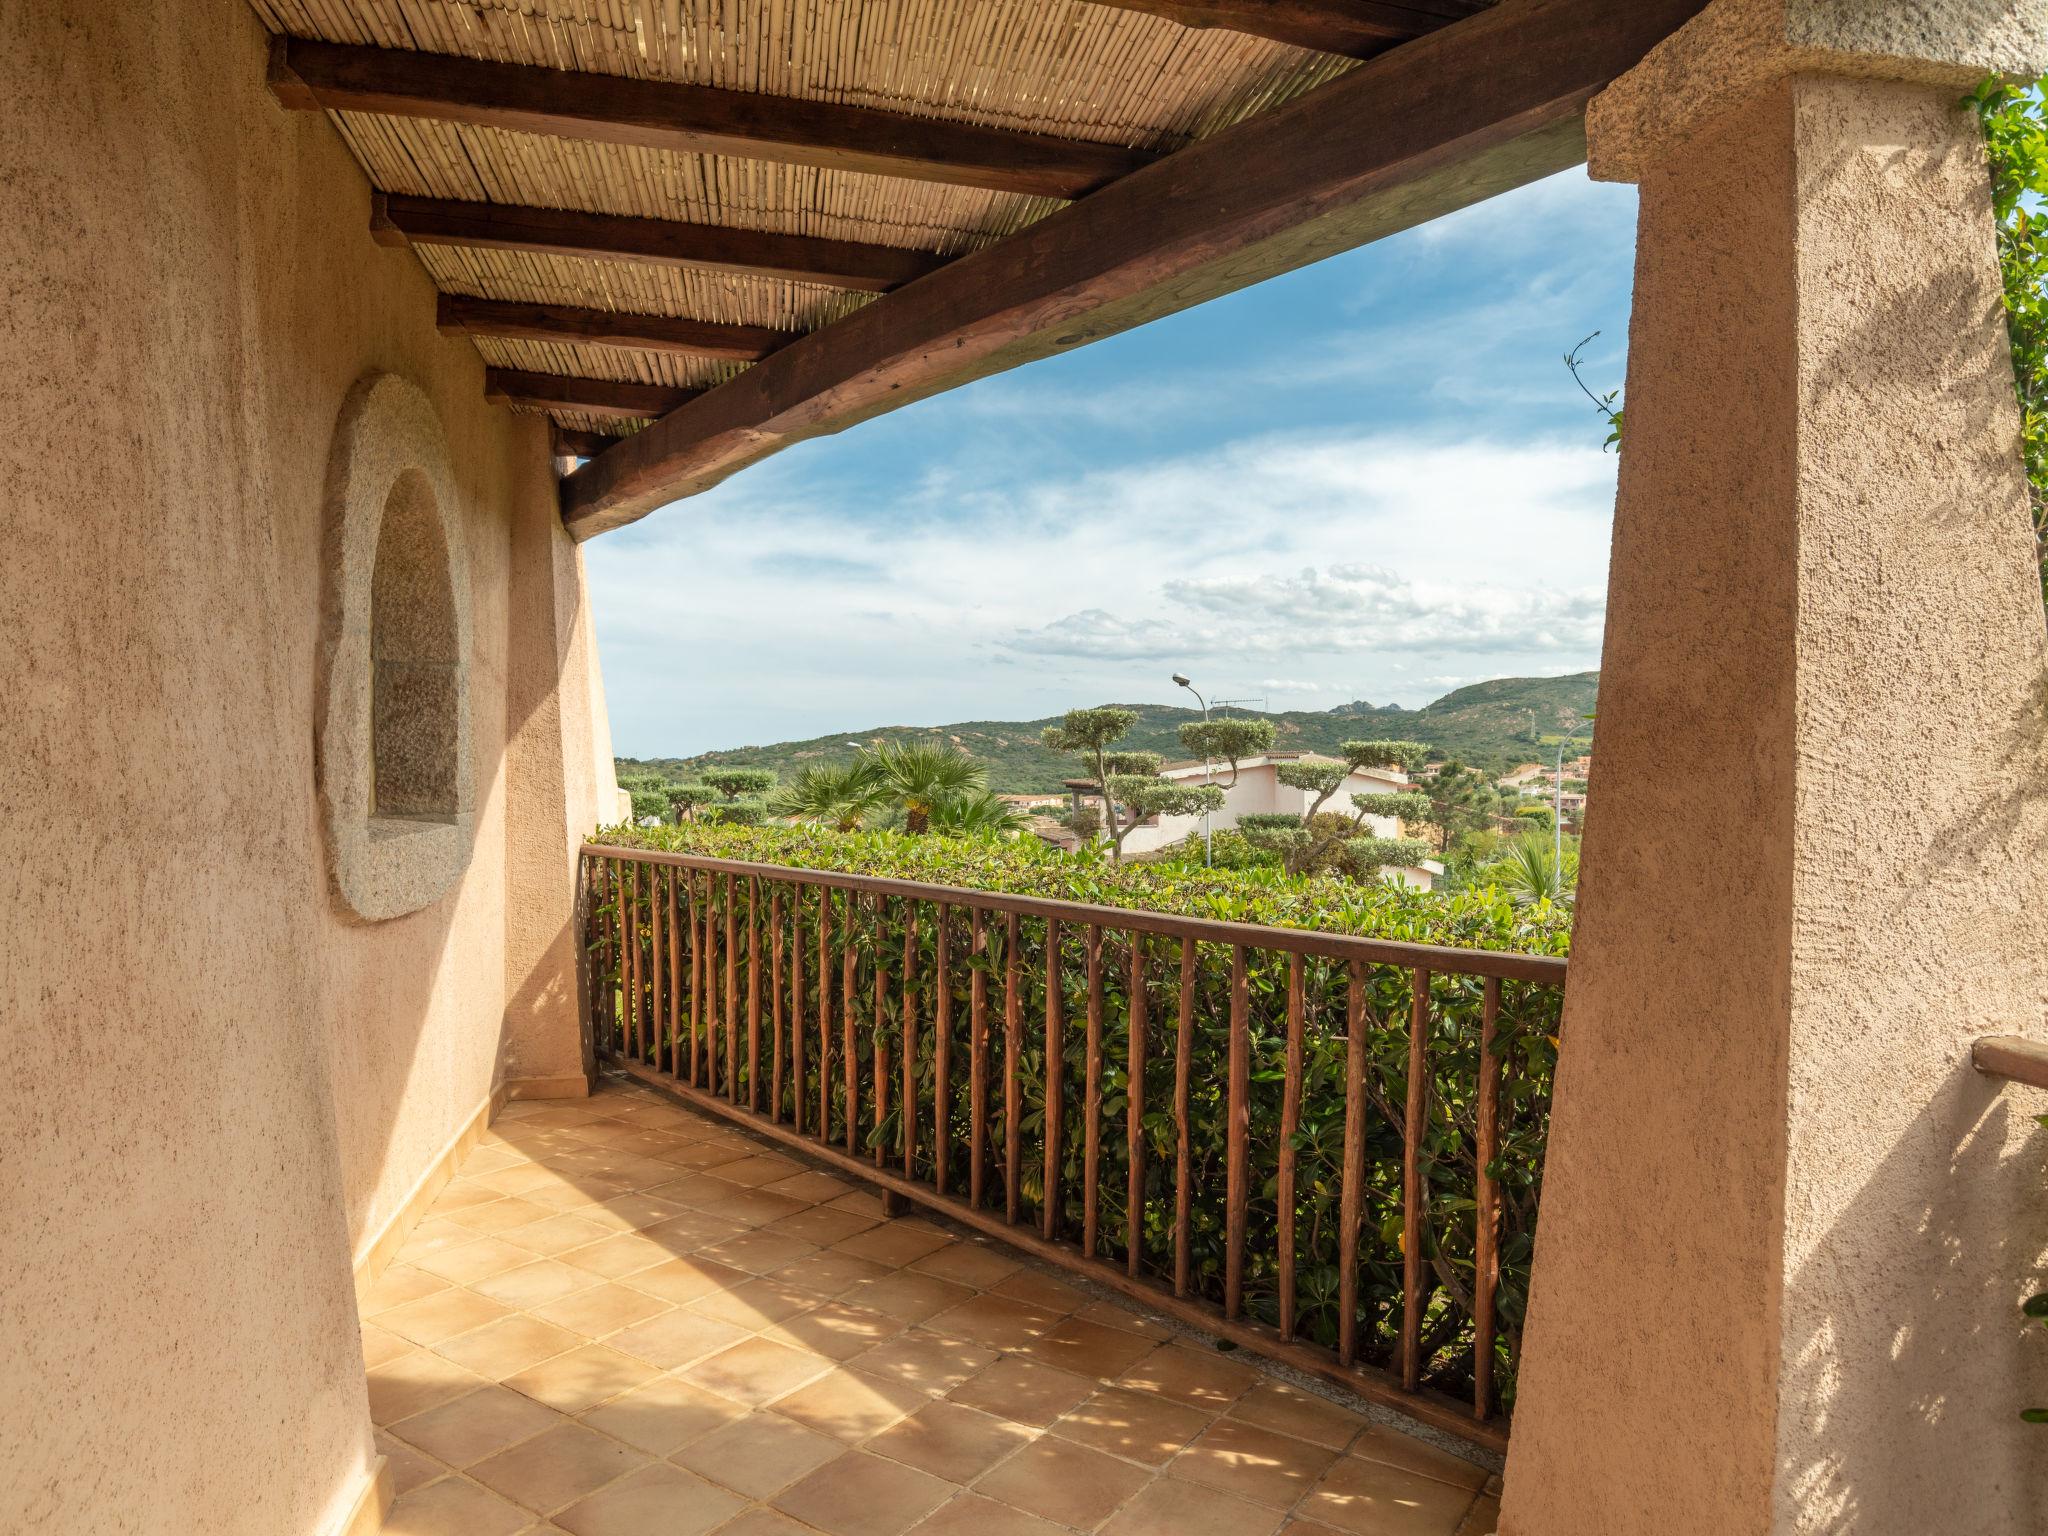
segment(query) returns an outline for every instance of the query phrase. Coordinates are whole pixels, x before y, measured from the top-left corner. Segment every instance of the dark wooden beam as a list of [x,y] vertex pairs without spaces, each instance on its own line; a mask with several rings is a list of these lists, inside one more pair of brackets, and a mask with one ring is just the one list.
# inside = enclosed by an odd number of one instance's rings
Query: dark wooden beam
[[801,333],[675,317],[626,313],[570,306],[508,302],[442,293],[437,304],[437,327],[445,336],[494,337],[574,344],[598,345],[736,361],[758,361]]
[[921,250],[674,221],[485,203],[471,203],[383,193],[372,194],[372,236],[385,245],[437,244],[679,265],[804,281],[869,292],[887,292],[941,267],[946,260]]
[[563,482],[563,519],[580,538],[628,523],[666,502],[698,492],[791,442],[828,433],[943,390],[1091,341],[1424,222],[1583,161],[1585,103],[1706,4],[1706,0],[1506,0],[1499,7],[1383,54],[1292,103],[1234,126],[795,342],[605,453]]
[[510,369],[486,368],[485,397],[495,403],[513,404],[617,418],[651,418],[660,416],[701,395],[703,391],[666,386],[544,374]]
[[1325,52],[1365,58],[1485,10],[1493,0],[1093,0],[1098,4],[1159,16],[1191,28],[1228,30]]
[[300,110],[331,109],[438,120],[582,140],[692,153],[736,156],[939,182],[1045,197],[1077,198],[1157,158],[1149,151],[877,109],[660,81],[483,61],[443,54],[329,44],[282,37],[273,39],[268,82],[281,105]]
[[558,424],[552,427],[552,443],[555,456],[563,458],[592,458],[617,442],[620,438],[604,433],[563,427]]

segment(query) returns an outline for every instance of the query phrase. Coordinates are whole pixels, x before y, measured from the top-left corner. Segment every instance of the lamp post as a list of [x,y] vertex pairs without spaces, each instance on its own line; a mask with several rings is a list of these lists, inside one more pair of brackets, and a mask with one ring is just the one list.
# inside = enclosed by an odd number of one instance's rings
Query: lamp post
[[[1213,867],[1213,839],[1211,819],[1212,812],[1205,806],[1203,813],[1203,825],[1205,852],[1205,867]],[[1189,677],[1175,673],[1171,679],[1175,684],[1193,694],[1202,708],[1204,722],[1209,721],[1209,704],[1193,686]],[[1213,784],[1213,761],[1205,749],[1204,767],[1205,773],[1205,787]]]

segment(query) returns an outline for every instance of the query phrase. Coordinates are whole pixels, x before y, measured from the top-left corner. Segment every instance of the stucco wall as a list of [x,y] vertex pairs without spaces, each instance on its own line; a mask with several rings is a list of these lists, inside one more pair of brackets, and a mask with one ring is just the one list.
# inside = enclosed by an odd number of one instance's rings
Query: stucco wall
[[[504,1055],[575,1071],[573,991],[534,980],[564,960],[574,835],[609,788],[609,753],[577,555],[555,524],[543,427],[484,403],[475,351],[434,333],[432,289],[411,255],[368,240],[368,187],[325,118],[279,111],[263,89],[264,36],[241,0],[108,7],[27,0],[0,8],[0,415],[0,492],[9,550],[0,567],[0,897],[0,1026],[9,1062],[0,1091],[0,1531],[274,1535],[320,1530],[352,1493],[371,1452],[350,1282],[351,1251],[385,1220],[490,1089]],[[432,398],[456,466],[470,557],[477,846],[458,888],[428,909],[383,924],[346,924],[331,905],[316,814],[312,753],[323,480],[335,418],[350,384],[373,368],[403,374]]]

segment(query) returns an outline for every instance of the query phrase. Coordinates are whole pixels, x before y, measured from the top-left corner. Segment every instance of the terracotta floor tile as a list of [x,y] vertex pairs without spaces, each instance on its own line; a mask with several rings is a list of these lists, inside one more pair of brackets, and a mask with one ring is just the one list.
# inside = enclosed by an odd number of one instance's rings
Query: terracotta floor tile
[[763,1226],[807,1208],[806,1203],[758,1189],[745,1189],[735,1186],[733,1194],[698,1202],[696,1208],[703,1213],[751,1227]]
[[903,1323],[884,1313],[829,1300],[762,1329],[762,1336],[844,1361],[903,1331]]
[[835,1298],[859,1282],[882,1278],[892,1273],[887,1266],[836,1250],[822,1249],[781,1267],[773,1272],[777,1279]]
[[509,1310],[501,1304],[461,1288],[451,1288],[422,1299],[378,1313],[376,1320],[379,1326],[416,1344],[429,1345],[478,1327],[507,1315]]
[[1382,1425],[1373,1425],[1349,1447],[1352,1454],[1475,1491],[1488,1481],[1487,1469]]
[[548,1513],[594,1492],[647,1462],[647,1457],[612,1439],[574,1423],[566,1423],[469,1467],[469,1475],[500,1494],[539,1513]]
[[534,1256],[523,1249],[494,1237],[485,1237],[473,1242],[419,1260],[419,1267],[458,1284],[466,1285],[532,1262]]
[[761,1411],[722,1427],[683,1448],[672,1457],[675,1463],[750,1499],[766,1499],[843,1453],[843,1443],[771,1412]]
[[1219,1419],[1171,1463],[1167,1473],[1285,1511],[1310,1490],[1337,1459],[1336,1451],[1231,1418]]
[[531,1514],[461,1476],[449,1476],[396,1498],[381,1528],[387,1536],[505,1536],[525,1530],[531,1522]]
[[[644,1234],[621,1233],[611,1235],[581,1247],[569,1249],[555,1255],[563,1262],[609,1279],[622,1280],[653,1266],[665,1263],[677,1256],[672,1249]],[[594,1227],[593,1223],[583,1223],[587,1227]]]
[[1098,1390],[1095,1381],[1018,1356],[1004,1356],[948,1394],[950,1400],[1018,1422],[1042,1428],[1052,1424]]
[[1027,1344],[1022,1351],[1032,1359],[1107,1383],[1115,1380],[1156,1347],[1140,1336],[1068,1316],[1043,1336]]
[[390,1434],[449,1465],[462,1468],[563,1423],[561,1415],[525,1396],[491,1384],[391,1425]]
[[653,1463],[553,1516],[555,1524],[575,1536],[704,1536],[744,1509],[744,1501],[729,1491],[665,1463]]
[[980,1478],[975,1491],[1042,1518],[1085,1529],[1099,1525],[1153,1479],[1153,1473],[1075,1443],[1053,1437],[1040,1438]]
[[[727,1181],[750,1187],[767,1185],[805,1173],[804,1165],[790,1158],[771,1153],[756,1153],[721,1167],[719,1176]],[[806,1196],[800,1198],[813,1199],[817,1197]]]
[[930,1400],[916,1388],[842,1367],[833,1370],[771,1402],[775,1412],[847,1443],[856,1443],[890,1426]]
[[1196,1484],[1160,1477],[1139,1492],[1101,1528],[1100,1536],[1272,1536],[1283,1518],[1279,1512]]
[[863,1372],[912,1385],[931,1396],[945,1395],[999,1358],[996,1352],[964,1341],[949,1339],[921,1328],[906,1331],[853,1358],[847,1363]]
[[607,1341],[608,1345],[665,1370],[682,1368],[749,1338],[747,1330],[682,1308],[670,1311],[617,1333]]
[[818,1306],[827,1300],[821,1294],[792,1285],[774,1277],[751,1277],[723,1290],[704,1295],[688,1304],[691,1312],[752,1331],[757,1331]]
[[476,1240],[480,1234],[451,1220],[430,1217],[419,1224],[394,1256],[393,1262],[400,1265],[415,1264],[419,1258]]
[[402,1494],[444,1475],[446,1468],[383,1430],[378,1430],[372,1435],[376,1452],[385,1457],[394,1494]]
[[769,1191],[789,1198],[821,1203],[830,1201],[855,1191],[855,1186],[827,1172],[807,1168],[766,1186]]
[[1074,1314],[1083,1319],[1137,1334],[1158,1341],[1166,1341],[1173,1337],[1173,1330],[1159,1318],[1131,1310],[1123,1304],[1107,1300],[1096,1300]]
[[1011,1274],[990,1288],[995,1294],[1007,1296],[1047,1310],[1065,1315],[1085,1307],[1095,1298],[1074,1285],[1041,1271],[1027,1268]]
[[606,1282],[530,1309],[533,1316],[588,1338],[600,1338],[671,1310],[672,1303],[641,1290],[612,1282]]
[[363,1318],[372,1318],[382,1311],[421,1299],[447,1289],[451,1283],[444,1278],[413,1266],[395,1264],[388,1268],[360,1299],[359,1312]]
[[547,1185],[531,1188],[524,1194],[526,1198],[559,1214],[570,1214],[586,1208],[596,1201],[627,1192],[630,1187],[623,1181],[585,1179],[565,1180],[556,1170],[544,1169],[551,1181]]
[[490,1202],[461,1208],[451,1214],[450,1219],[483,1235],[492,1235],[545,1218],[553,1214],[547,1207],[529,1201],[520,1196],[503,1196]]
[[510,1307],[525,1308],[541,1305],[600,1283],[598,1276],[552,1259],[534,1259],[529,1253],[524,1264],[472,1282],[470,1288]]
[[1368,1421],[1361,1415],[1306,1390],[1278,1380],[1264,1379],[1254,1384],[1230,1409],[1228,1416],[1342,1451],[1364,1430]]
[[991,1244],[975,1240],[968,1240],[934,1251],[908,1266],[916,1271],[977,1288],[989,1288],[1025,1266],[1021,1260]]
[[756,1407],[785,1395],[834,1367],[827,1358],[756,1337],[743,1341],[690,1367],[684,1374],[688,1379],[709,1390]]
[[459,1177],[451,1181],[434,1201],[428,1212],[429,1217],[446,1217],[474,1206],[498,1201],[507,1192],[490,1187],[473,1178]]
[[776,1220],[760,1230],[801,1239],[817,1246],[828,1246],[876,1226],[875,1220],[850,1213],[822,1208],[808,1208]]
[[1254,1369],[1227,1359],[1212,1350],[1200,1350],[1171,1344],[1160,1346],[1119,1378],[1118,1384],[1128,1389],[1160,1395],[1196,1407],[1222,1411],[1243,1394],[1260,1377]]
[[378,1327],[373,1323],[364,1323],[360,1328],[362,1350],[365,1367],[381,1364],[412,1351],[415,1347],[410,1341]]
[[482,1378],[429,1350],[417,1350],[366,1371],[372,1422],[381,1425],[391,1424],[486,1384]]
[[1202,1433],[1214,1418],[1209,1412],[1156,1396],[1111,1388],[1094,1394],[1052,1424],[1051,1433],[1117,1456],[1156,1467],[1164,1464]]
[[657,1456],[669,1456],[707,1434],[748,1414],[749,1408],[675,1377],[661,1376],[581,1414],[580,1422]]
[[572,1213],[556,1213],[497,1234],[505,1241],[542,1257],[555,1257],[614,1235],[604,1226]]
[[975,1493],[963,1492],[937,1510],[914,1528],[912,1536],[1068,1536],[1066,1529]]
[[492,1380],[501,1380],[581,1345],[584,1341],[582,1337],[528,1315],[516,1314],[434,1346],[445,1357]]
[[820,1250],[813,1244],[792,1236],[757,1230],[700,1249],[704,1258],[758,1275],[770,1273]]
[[1057,1315],[1011,1299],[984,1293],[925,1320],[929,1330],[999,1350],[1017,1350],[1048,1333],[1060,1321]]
[[1326,1525],[1350,1536],[1450,1536],[1477,1496],[1473,1491],[1358,1456],[1341,1457],[1317,1486],[1296,1508],[1301,1518]]
[[814,1528],[802,1525],[777,1511],[764,1506],[757,1506],[746,1511],[727,1524],[719,1527],[714,1536],[816,1536]]
[[947,1234],[922,1224],[913,1225],[900,1221],[890,1221],[844,1239],[836,1245],[836,1251],[869,1259],[898,1270],[954,1244],[956,1240]]
[[638,1231],[681,1216],[685,1209],[676,1203],[642,1192],[633,1192],[611,1197],[594,1205],[583,1207],[579,1213],[583,1219],[595,1221],[616,1231]]
[[975,1294],[970,1288],[929,1275],[903,1270],[880,1278],[860,1281],[846,1289],[838,1298],[850,1304],[878,1310],[908,1323],[921,1322],[970,1298]]
[[955,1492],[955,1486],[894,1461],[851,1451],[813,1473],[773,1500],[775,1507],[833,1536],[901,1536]]
[[909,1416],[867,1442],[863,1448],[952,1482],[965,1485],[1027,1444],[1036,1436],[1031,1428],[946,1401],[930,1401]]
[[641,1384],[658,1373],[653,1366],[600,1344],[589,1344],[542,1362],[505,1380],[504,1384],[564,1413],[575,1414]]
[[644,1229],[643,1235],[673,1253],[682,1254],[696,1253],[713,1244],[756,1230],[741,1223],[686,1209],[681,1214]]
[[692,1257],[676,1257],[626,1275],[621,1283],[675,1303],[687,1303],[751,1279],[745,1272]]

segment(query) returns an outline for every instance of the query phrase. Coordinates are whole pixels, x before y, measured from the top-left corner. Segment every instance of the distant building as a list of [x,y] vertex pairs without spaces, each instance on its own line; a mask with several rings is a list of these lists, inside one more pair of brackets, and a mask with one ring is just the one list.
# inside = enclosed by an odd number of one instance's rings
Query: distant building
[[1543,783],[1551,776],[1548,770],[1540,763],[1526,763],[1516,767],[1513,771],[1497,780],[1497,788],[1507,792],[1525,792],[1530,786]]

